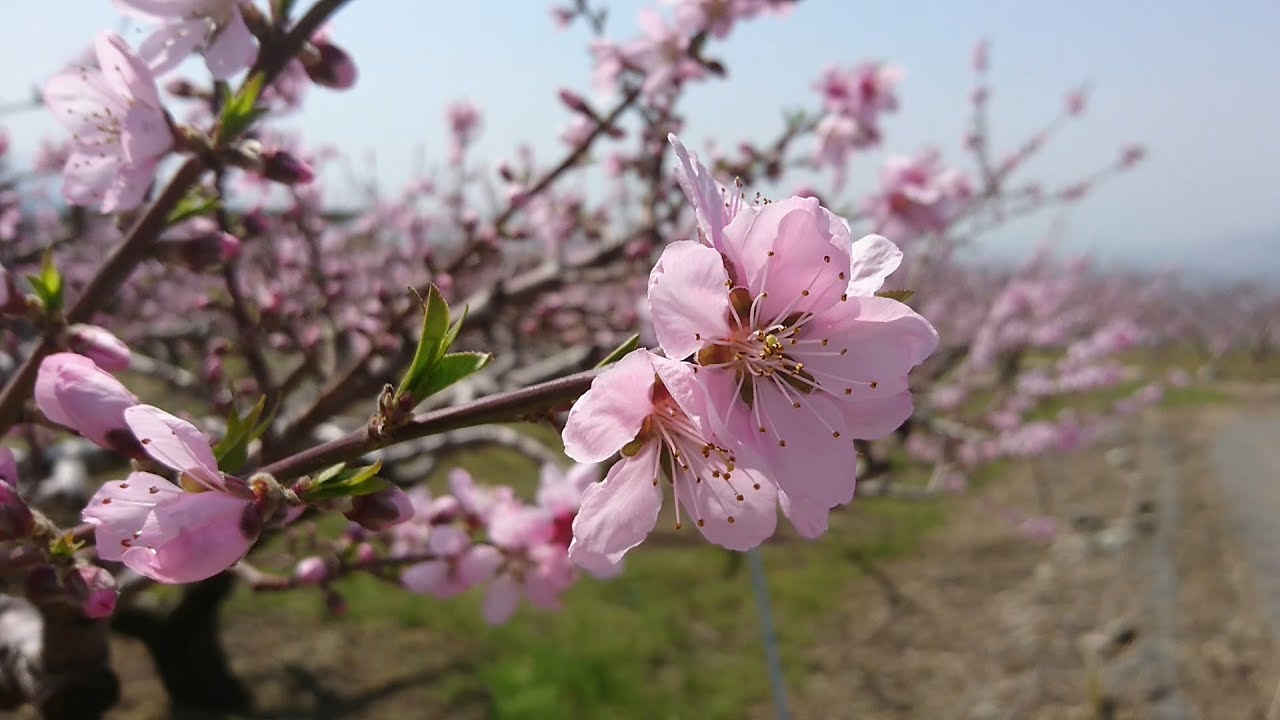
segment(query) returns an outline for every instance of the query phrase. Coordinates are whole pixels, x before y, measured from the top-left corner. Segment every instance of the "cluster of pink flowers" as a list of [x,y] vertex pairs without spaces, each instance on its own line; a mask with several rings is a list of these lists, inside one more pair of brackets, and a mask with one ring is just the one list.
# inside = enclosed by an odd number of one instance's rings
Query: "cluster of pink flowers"
[[879,439],[896,429],[913,411],[907,374],[933,351],[939,338],[931,325],[902,302],[874,295],[903,257],[894,245],[878,235],[852,240],[847,223],[808,197],[748,205],[732,197],[672,135],[679,162],[677,177],[696,214],[701,237],[668,245],[650,276],[648,305],[663,356],[638,349],[601,376],[571,410],[564,433],[565,452],[579,462],[600,462],[622,453],[603,482],[588,488],[576,519],[570,557],[585,568],[602,569],[612,566],[653,529],[663,499],[662,482],[673,486],[678,527],[687,514],[709,541],[738,550],[754,547],[774,533],[778,505],[800,533],[810,538],[825,532],[829,510],[852,500],[855,485],[856,439]]
[[[578,579],[578,570],[567,560],[571,529],[584,489],[598,478],[599,470],[595,464],[580,464],[566,471],[553,465],[544,465],[535,505],[519,500],[509,486],[478,486],[466,470],[454,469],[449,478],[451,494],[435,496],[419,485],[408,493],[414,508],[412,519],[387,531],[390,558],[419,560],[406,566],[399,577],[402,585],[413,592],[440,598],[454,597],[474,587],[487,583],[483,614],[490,623],[503,624],[514,614],[522,596],[536,608],[558,609],[560,595]],[[610,567],[599,574],[606,577],[617,571]]]
[[872,217],[876,231],[896,237],[908,239],[924,234],[942,232],[952,224],[971,199],[973,190],[967,177],[957,170],[943,166],[939,155],[935,150],[912,157],[891,157],[885,163],[881,171],[879,192],[867,200],[865,210]]
[[819,145],[815,160],[818,166],[829,166],[834,170],[838,189],[842,186],[846,176],[849,157],[855,150],[878,145],[882,136],[879,120],[883,113],[896,111],[899,104],[893,90],[902,77],[902,72],[897,68],[876,63],[863,63],[847,69],[832,65],[826,69],[815,85],[823,100],[824,113],[818,122],[816,130]]
[[[123,480],[107,482],[94,494],[81,516],[95,526],[97,553],[102,560],[119,562],[145,576],[166,583],[194,582],[218,573],[239,561],[256,541],[265,523],[277,518],[283,491],[267,476],[245,480],[221,472],[212,450],[213,441],[190,423],[153,406],[146,405],[88,357],[72,353],[56,353],[42,360],[35,388],[36,405],[50,421],[68,427],[102,447],[144,461],[157,463],[169,476],[137,470]],[[395,488],[357,499],[351,516],[364,509],[379,530],[403,519],[399,512],[368,512],[370,504],[397,505],[402,492]]]

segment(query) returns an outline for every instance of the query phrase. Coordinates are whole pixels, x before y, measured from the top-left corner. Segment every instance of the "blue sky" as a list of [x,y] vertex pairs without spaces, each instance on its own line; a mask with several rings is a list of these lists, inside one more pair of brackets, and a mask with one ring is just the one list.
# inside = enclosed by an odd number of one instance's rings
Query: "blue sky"
[[[1269,0],[1155,0],[1044,2],[925,0],[805,0],[789,18],[764,18],[742,26],[711,52],[727,61],[732,77],[695,87],[682,105],[690,120],[686,141],[767,139],[777,130],[781,106],[813,105],[812,81],[826,63],[878,58],[905,67],[901,112],[887,120],[886,150],[911,153],[933,143],[961,166],[971,47],[982,36],[992,40],[993,128],[998,146],[1008,147],[1056,113],[1064,90],[1084,81],[1094,88],[1087,117],[1069,128],[1031,168],[1042,179],[1064,181],[1111,161],[1119,147],[1138,140],[1150,148],[1150,160],[1138,171],[1117,180],[1069,213],[1063,251],[1090,250],[1106,261],[1151,266],[1182,265],[1194,272],[1280,276],[1280,45],[1273,39],[1280,24],[1280,4]],[[528,139],[543,159],[550,159],[568,115],[553,96],[560,85],[589,89],[586,29],[554,30],[544,3],[531,0],[354,0],[334,22],[334,36],[360,65],[361,81],[350,93],[315,91],[305,112],[292,122],[314,140],[334,142],[358,158],[374,156],[383,186],[399,184],[424,162],[437,163],[446,150],[442,108],[448,101],[466,96],[484,108],[487,122],[475,156],[494,162]],[[12,4],[0,36],[0,103],[20,98],[103,29],[122,27],[108,0],[46,0]],[[42,111],[3,118],[19,157],[27,156],[43,134],[56,131]],[[1044,221],[1010,227],[987,240],[988,251],[1005,256],[1023,253],[1042,236]],[[611,36],[630,36],[639,1],[612,2]],[[853,169],[854,188],[873,182],[879,158],[870,156]],[[125,36],[136,43],[142,33],[130,29]]]

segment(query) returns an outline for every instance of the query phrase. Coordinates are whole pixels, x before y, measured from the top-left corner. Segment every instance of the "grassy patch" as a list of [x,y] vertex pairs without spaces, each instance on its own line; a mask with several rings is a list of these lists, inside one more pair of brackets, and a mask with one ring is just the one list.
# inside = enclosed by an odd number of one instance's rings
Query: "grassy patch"
[[[524,607],[506,627],[490,628],[480,615],[481,589],[447,602],[420,597],[368,577],[351,577],[339,585],[351,610],[341,621],[328,619],[318,592],[310,591],[257,595],[241,590],[229,611],[262,614],[303,628],[318,622],[343,622],[353,626],[425,634],[463,667],[436,681],[434,690],[443,704],[483,707],[485,716],[501,720],[586,717],[633,718],[740,718],[748,707],[768,702],[767,682],[755,606],[744,556],[706,544],[691,530],[672,531],[672,517],[663,516],[651,541],[630,554],[624,575],[609,581],[584,579],[565,595],[563,611],[551,614]],[[802,679],[808,657],[832,614],[872,587],[862,582],[851,554],[878,561],[913,550],[925,532],[941,524],[943,509],[933,502],[864,498],[832,516],[831,531],[818,542],[808,542],[782,531],[765,547],[764,554],[784,665],[796,683]],[[460,459],[479,481],[532,477],[532,467],[516,455],[487,453]]]

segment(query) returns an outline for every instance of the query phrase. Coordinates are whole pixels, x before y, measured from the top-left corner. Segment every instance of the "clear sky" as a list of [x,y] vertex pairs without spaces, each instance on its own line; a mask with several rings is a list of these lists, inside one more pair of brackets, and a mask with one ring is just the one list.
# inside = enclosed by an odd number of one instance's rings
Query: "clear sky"
[[[886,149],[908,153],[936,143],[947,158],[965,166],[959,143],[966,124],[970,48],[982,36],[992,40],[993,124],[997,147],[1008,147],[1056,113],[1066,89],[1084,81],[1094,88],[1087,117],[1064,133],[1032,168],[1052,186],[1111,161],[1120,147],[1135,141],[1149,146],[1149,162],[1088,199],[1069,215],[1063,251],[1092,250],[1107,262],[1186,266],[1190,271],[1280,277],[1280,3],[1270,0],[1079,0],[1056,2],[921,0],[806,0],[787,18],[766,17],[738,27],[728,41],[711,47],[730,66],[731,78],[698,85],[683,103],[690,119],[686,141],[768,139],[778,128],[781,106],[813,105],[812,82],[824,65],[877,58],[905,67],[901,111],[886,121]],[[553,96],[560,85],[589,90],[586,28],[556,31],[541,0],[354,0],[335,20],[332,36],[352,53],[362,71],[359,84],[346,94],[315,90],[305,112],[292,123],[316,141],[333,142],[357,157],[376,156],[379,181],[393,187],[426,161],[436,164],[446,152],[442,109],[449,100],[468,97],[485,109],[485,130],[475,156],[492,161],[508,155],[520,140],[529,140],[543,159],[550,158],[569,116]],[[38,3],[7,2],[0,40],[0,103],[21,98],[102,30],[124,28],[108,0],[43,0]],[[56,131],[42,111],[0,118],[9,129],[18,157],[28,156],[40,136]],[[989,247],[1000,255],[1021,254],[1041,237],[1039,225],[1023,223],[992,237]],[[638,1],[612,2],[611,37],[631,35]],[[879,158],[868,158],[854,169],[854,187],[869,187]],[[125,35],[135,43],[142,33],[130,28]]]

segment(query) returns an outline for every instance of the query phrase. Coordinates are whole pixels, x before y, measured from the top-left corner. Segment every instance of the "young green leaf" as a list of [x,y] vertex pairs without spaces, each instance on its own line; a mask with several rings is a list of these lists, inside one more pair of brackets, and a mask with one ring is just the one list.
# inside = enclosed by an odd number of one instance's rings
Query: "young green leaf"
[[380,461],[368,466],[352,468],[347,468],[343,465],[333,466],[317,476],[310,488],[303,493],[302,500],[309,502],[346,497],[353,497],[375,493],[392,486],[390,481],[376,476],[382,465]]
[[234,139],[251,126],[254,121],[264,113],[266,109],[255,107],[263,88],[265,77],[261,72],[252,75],[230,99],[224,104],[216,136],[217,142],[224,143]]
[[54,315],[62,310],[64,298],[64,284],[62,276],[54,264],[51,251],[45,253],[39,274],[28,275],[27,278],[47,315]]
[[[396,391],[397,396],[401,395],[425,384],[427,378],[431,375],[435,365],[445,353],[445,338],[449,335],[450,327],[449,306],[434,284],[429,287],[427,296],[422,302],[424,310],[422,330],[418,346],[409,368]],[[414,398],[419,401],[424,397],[414,393]]]
[[638,347],[639,335],[635,333],[611,352],[594,367],[598,369],[602,368],[617,362]]
[[244,418],[240,418],[238,412],[233,408],[228,418],[226,435],[212,448],[219,467],[224,472],[234,474],[242,468],[247,459],[248,445],[263,434],[269,426],[270,419],[260,421],[265,405],[265,397],[261,397],[253,409]]
[[492,354],[477,352],[462,352],[448,354],[441,358],[423,384],[411,390],[413,397],[420,402],[452,385],[470,375],[484,368],[493,358]]
[[192,218],[209,214],[220,206],[219,200],[216,196],[206,195],[202,188],[197,188],[182,199],[168,217],[167,224],[171,226]]

